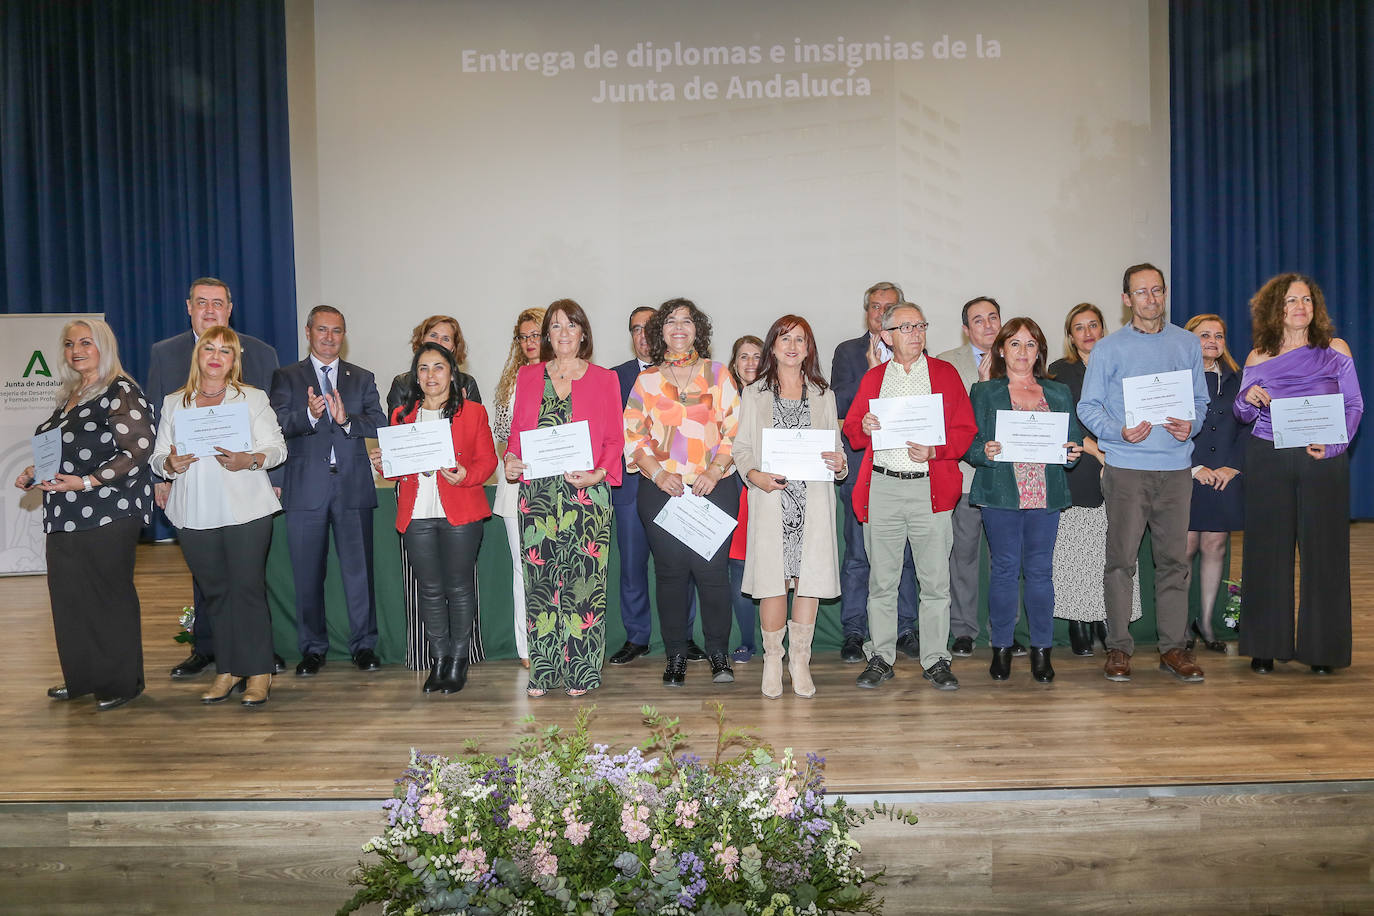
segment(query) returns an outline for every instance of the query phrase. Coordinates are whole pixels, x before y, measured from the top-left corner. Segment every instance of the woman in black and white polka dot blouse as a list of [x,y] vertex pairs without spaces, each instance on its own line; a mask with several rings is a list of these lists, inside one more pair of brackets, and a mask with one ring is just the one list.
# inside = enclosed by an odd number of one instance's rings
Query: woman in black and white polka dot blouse
[[93,693],[100,710],[117,708],[140,694],[144,688],[139,601],[133,580],[136,544],[152,505],[151,479],[147,464],[155,441],[152,413],[138,386],[122,370],[113,333],[104,321],[83,318],[66,323],[59,338],[63,356],[57,409],[37,430],[39,434],[60,428],[62,445],[59,472],[49,480],[35,481],[31,466],[15,482],[23,490],[36,485],[44,491],[44,521],[49,589],[56,641],[65,682],[47,691],[51,698],[63,701]]

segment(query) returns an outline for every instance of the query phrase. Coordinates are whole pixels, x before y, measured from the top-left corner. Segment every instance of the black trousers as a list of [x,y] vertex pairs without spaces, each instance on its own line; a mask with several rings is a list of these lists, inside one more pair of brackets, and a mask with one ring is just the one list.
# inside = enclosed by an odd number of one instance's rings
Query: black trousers
[[478,611],[477,560],[483,536],[483,523],[479,521],[455,526],[445,518],[427,518],[410,520],[403,538],[418,590],[418,612],[424,623],[431,659],[450,657],[468,657],[474,621]]
[[72,697],[94,694],[99,698],[133,696],[144,687],[139,599],[133,581],[137,541],[142,527],[140,518],[126,517],[94,529],[48,533],[46,540],[47,576],[56,642],[64,680]]
[[[727,654],[732,622],[732,608],[728,566],[730,539],[725,539],[710,560],[703,559],[700,555],[658,526],[653,520],[670,498],[658,487],[646,481],[638,489],[637,506],[654,560],[657,610],[661,634],[667,655],[685,654],[689,630],[688,611],[689,580],[694,579],[697,587],[705,649],[708,654]],[[721,480],[707,498],[732,518],[737,517],[739,500],[738,477],[733,474]]]
[[[1253,436],[1247,444],[1245,502],[1246,521],[1243,560],[1243,607],[1238,651],[1243,655],[1284,660],[1296,659],[1308,665],[1350,666],[1352,649],[1349,562],[1349,453],[1317,461],[1300,448],[1275,449],[1270,441]],[[1293,608],[1295,547],[1302,570],[1296,628]]]
[[272,536],[273,518],[269,515],[243,524],[207,529],[179,528],[179,536],[184,556],[203,596],[196,610],[197,618],[207,613],[215,639],[215,665],[218,673],[249,676],[273,673],[274,668],[273,647],[270,614],[266,592],[265,569]]

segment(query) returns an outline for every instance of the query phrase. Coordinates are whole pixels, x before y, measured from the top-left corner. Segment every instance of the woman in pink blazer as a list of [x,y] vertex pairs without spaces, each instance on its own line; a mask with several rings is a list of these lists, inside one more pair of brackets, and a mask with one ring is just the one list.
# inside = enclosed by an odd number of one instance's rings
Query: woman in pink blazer
[[[606,582],[612,512],[609,487],[620,483],[623,434],[622,403],[616,374],[592,363],[592,334],[585,312],[576,302],[566,299],[553,302],[545,311],[542,327],[541,363],[522,367],[517,377],[511,433],[505,457],[506,480],[521,480],[518,497],[530,660],[529,695],[536,698],[557,687],[576,697],[600,685],[605,643]],[[578,434],[572,426],[586,422],[591,454],[590,467],[541,477],[538,466],[523,460],[530,450],[522,448],[522,433],[568,425],[567,434]]]

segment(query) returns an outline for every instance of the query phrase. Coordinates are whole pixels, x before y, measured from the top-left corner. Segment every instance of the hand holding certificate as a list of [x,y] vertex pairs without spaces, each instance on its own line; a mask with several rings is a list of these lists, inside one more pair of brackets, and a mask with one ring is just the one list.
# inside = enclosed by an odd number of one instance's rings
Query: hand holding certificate
[[995,461],[1049,464],[1064,464],[1068,461],[1066,445],[1068,438],[1069,413],[1005,410],[997,410],[996,415],[995,440],[1001,445],[1001,451],[993,457]]
[[705,559],[710,560],[736,526],[737,521],[705,497],[700,497],[688,490],[681,496],[669,498],[654,520],[657,525]]
[[868,410],[878,418],[880,426],[872,431],[872,443],[875,450],[900,448],[905,449],[909,441],[924,446],[945,445],[945,421],[943,413],[943,397],[937,394],[871,399]]
[[578,471],[590,470],[593,466],[589,423],[585,420],[537,429],[519,431],[520,457],[525,466],[523,480],[527,481]]
[[178,410],[174,417],[174,442],[177,452],[183,455],[214,457],[217,447],[232,452],[252,452],[251,418],[247,404],[237,403],[203,408],[185,408]]
[[765,473],[792,480],[807,481],[833,481],[835,476],[823,458],[823,453],[836,451],[835,431],[827,429],[779,429],[767,428],[762,430],[760,469]]
[[1155,425],[1164,425],[1169,418],[1190,421],[1195,420],[1195,408],[1192,373],[1189,369],[1185,369],[1146,375],[1122,378],[1125,421],[1125,426],[1130,429],[1145,421]]
[[33,457],[33,479],[36,483],[55,479],[60,470],[62,429],[58,427],[30,438]]
[[377,435],[382,454],[381,460],[383,477],[392,478],[456,467],[457,462],[452,439],[452,427],[448,421],[428,421],[378,428]]
[[1344,397],[1341,393],[1323,395],[1272,399],[1269,404],[1274,444],[1275,448],[1305,447],[1311,445],[1348,444]]

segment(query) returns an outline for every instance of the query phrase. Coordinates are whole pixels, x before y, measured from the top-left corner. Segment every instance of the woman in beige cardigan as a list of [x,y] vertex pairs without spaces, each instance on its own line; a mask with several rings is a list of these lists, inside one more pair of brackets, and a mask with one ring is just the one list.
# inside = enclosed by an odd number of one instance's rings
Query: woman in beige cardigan
[[[733,451],[734,461],[749,489],[749,520],[743,590],[759,599],[764,656],[761,690],[770,699],[782,695],[783,632],[789,632],[789,670],[795,694],[808,698],[816,692],[808,667],[819,601],[840,594],[835,523],[835,489],[819,470],[820,462],[836,480],[845,478],[848,468],[841,448],[835,398],[819,369],[819,360],[810,325],[800,316],[786,315],[774,322],[765,339],[763,362],[758,378],[741,395],[741,419]],[[834,431],[832,448],[820,452],[815,485],[769,470],[763,448],[764,429],[809,429]],[[788,622],[788,590],[793,591],[792,620]]]

